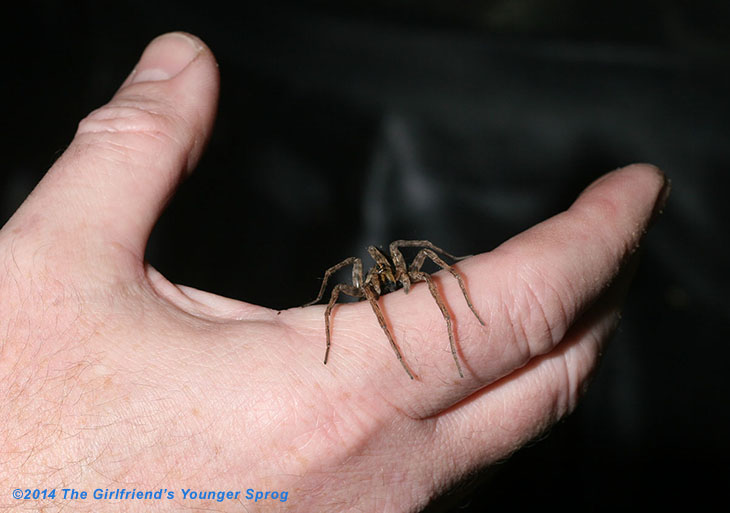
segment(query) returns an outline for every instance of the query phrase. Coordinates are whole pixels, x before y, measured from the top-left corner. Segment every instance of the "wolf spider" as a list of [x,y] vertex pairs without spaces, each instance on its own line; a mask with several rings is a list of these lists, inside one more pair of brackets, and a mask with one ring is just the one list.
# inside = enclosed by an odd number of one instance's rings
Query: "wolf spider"
[[[431,276],[420,269],[427,257],[455,277],[458,282],[467,304],[481,325],[486,325],[476,311],[469,297],[462,277],[454,267],[446,263],[437,253],[457,261],[468,257],[455,257],[426,240],[396,240],[389,245],[390,259],[375,246],[368,246],[368,252],[375,262],[374,266],[368,271],[363,281],[362,259],[352,256],[331,267],[325,272],[320,290],[316,299],[302,306],[310,306],[320,301],[325,291],[328,280],[333,273],[346,266],[352,265],[352,285],[342,284],[335,285],[325,312],[326,346],[324,364],[327,363],[331,343],[330,326],[331,312],[341,292],[359,299],[367,299],[397,358],[410,378],[415,378],[407,366],[391,334],[377,301],[383,291],[392,292],[400,283],[407,294],[412,283],[425,281],[431,294],[438,306],[447,325],[451,352],[460,376],[464,377],[456,350],[451,317]],[[421,248],[411,263],[410,267],[406,267],[405,259],[398,248],[411,247]]]

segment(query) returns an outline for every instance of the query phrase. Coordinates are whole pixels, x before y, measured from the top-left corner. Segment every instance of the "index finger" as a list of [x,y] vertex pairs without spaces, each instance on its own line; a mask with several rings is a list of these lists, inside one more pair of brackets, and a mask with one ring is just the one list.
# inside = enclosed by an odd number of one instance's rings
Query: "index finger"
[[[460,378],[450,354],[444,320],[425,283],[416,285],[408,295],[401,291],[381,297],[381,306],[404,358],[417,377],[415,383],[410,381],[384,342],[377,323],[365,326],[363,310],[370,309],[366,304],[350,305],[355,319],[360,319],[365,349],[377,353],[377,357],[363,355],[362,359],[384,361],[390,379],[378,382],[391,402],[417,416],[433,414],[528,363],[534,357],[549,352],[559,344],[572,325],[614,281],[627,259],[637,248],[666,189],[664,175],[654,166],[634,165],[607,174],[587,188],[569,209],[512,238],[493,251],[459,262],[456,266],[464,276],[474,307],[487,325],[481,325],[464,300],[456,280],[444,271],[434,275],[454,322],[459,357],[466,377]],[[338,326],[347,326],[348,309],[340,308]],[[395,385],[400,389],[396,399],[391,392]],[[335,357],[330,365],[339,365]],[[333,339],[337,337],[335,325]]]

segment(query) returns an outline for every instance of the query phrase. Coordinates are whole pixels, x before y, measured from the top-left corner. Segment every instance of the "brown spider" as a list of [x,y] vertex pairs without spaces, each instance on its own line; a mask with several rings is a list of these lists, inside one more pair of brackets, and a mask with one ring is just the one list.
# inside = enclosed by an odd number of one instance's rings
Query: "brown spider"
[[[362,260],[356,257],[350,257],[331,267],[325,272],[322,285],[316,299],[302,306],[309,306],[320,301],[326,288],[328,280],[333,273],[346,266],[352,265],[352,285],[340,284],[335,285],[325,312],[326,346],[324,364],[327,363],[330,346],[330,314],[341,292],[355,298],[368,300],[399,361],[410,378],[414,379],[413,374],[407,366],[390,332],[377,301],[383,291],[393,291],[400,283],[407,294],[412,283],[425,281],[446,322],[452,355],[456,364],[460,377],[464,377],[456,350],[451,317],[430,275],[420,270],[427,257],[442,268],[450,272],[457,280],[468,305],[481,325],[485,325],[473,306],[469,297],[462,277],[457,270],[439,257],[437,252],[457,261],[468,257],[455,257],[426,240],[396,240],[389,245],[390,259],[374,246],[368,246],[368,252],[375,261],[375,265],[368,271],[363,281]],[[400,247],[416,247],[421,248],[407,269]]]

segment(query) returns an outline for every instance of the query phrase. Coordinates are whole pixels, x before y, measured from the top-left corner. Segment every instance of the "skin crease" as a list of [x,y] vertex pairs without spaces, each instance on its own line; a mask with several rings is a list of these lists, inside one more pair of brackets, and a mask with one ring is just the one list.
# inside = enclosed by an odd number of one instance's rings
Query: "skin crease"
[[[82,120],[72,144],[0,232],[0,507],[10,511],[184,511],[415,512],[467,473],[503,458],[572,411],[618,318],[619,306],[630,280],[634,252],[669,189],[661,172],[652,166],[635,165],[607,174],[587,189],[568,210],[510,239],[495,250],[457,263],[484,327],[469,310],[454,279],[444,271],[433,275],[452,316],[464,379],[458,378],[441,314],[424,283],[383,296],[379,303],[415,379],[411,382],[395,358],[367,302],[337,306],[332,315],[332,349],[327,366],[322,364],[324,347],[323,304],[278,312],[170,283],[142,259],[149,232],[182,177],[193,169],[212,128],[218,93],[218,70],[211,51],[196,37],[177,33],[156,38],[111,102]],[[65,489],[175,490],[175,499],[149,501],[13,500],[13,488]],[[288,501],[182,501],[180,489],[288,491]]]

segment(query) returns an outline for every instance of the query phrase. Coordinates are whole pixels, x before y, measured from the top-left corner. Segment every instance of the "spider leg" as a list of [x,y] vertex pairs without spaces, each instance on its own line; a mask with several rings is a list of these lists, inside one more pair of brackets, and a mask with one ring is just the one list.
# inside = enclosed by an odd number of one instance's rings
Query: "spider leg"
[[423,264],[426,257],[430,258],[435,263],[452,274],[458,282],[468,306],[482,326],[486,326],[484,322],[476,311],[467,292],[462,275],[452,266],[451,266],[444,261],[433,251],[429,249],[423,249],[418,252],[411,265],[410,271],[416,273],[420,272],[420,269]]
[[425,280],[431,294],[438,306],[446,323],[448,332],[451,352],[461,378],[465,377],[464,376],[457,354],[451,317],[431,276],[425,272],[417,271],[411,271],[411,280],[416,281]]
[[415,379],[409,368],[406,365],[401,353],[396,344],[388,328],[383,314],[377,302],[377,297],[374,291],[368,286],[364,286],[362,289],[366,298],[370,304],[375,314],[382,329],[385,333],[391,346],[395,353],[397,358],[407,373],[410,379]]
[[[404,257],[398,248],[398,243],[405,243],[408,241],[396,241],[391,243],[389,249],[394,268],[394,279],[399,282],[400,282],[403,287],[406,294],[410,293],[411,279],[408,272]],[[420,240],[415,242],[421,242]]]
[[344,293],[353,297],[360,298],[362,297],[361,289],[357,288],[358,287],[342,284],[338,284],[333,289],[329,302],[325,311],[326,345],[326,349],[324,359],[324,364],[327,364],[331,343],[330,322],[331,312],[335,305],[340,293]]
[[[436,246],[428,240],[397,240],[390,243],[389,249],[394,258],[394,262],[397,258],[403,262],[403,258],[398,248],[403,247],[414,247],[427,248],[438,253],[442,254],[447,257],[456,260],[461,260],[469,257],[473,255],[468,255],[459,257],[455,256]],[[394,255],[399,255],[399,258]]]
[[348,265],[354,264],[353,273],[353,284],[356,288],[361,285],[355,282],[356,279],[355,274],[359,261],[360,275],[361,276],[362,263],[360,259],[356,257],[350,257],[331,267],[325,272],[320,290],[316,299],[302,306],[303,307],[310,306],[320,301],[322,298],[326,289],[328,279],[336,272],[340,269]]

